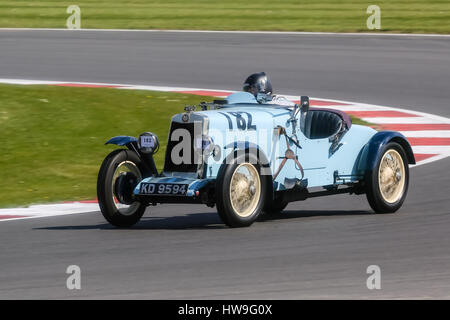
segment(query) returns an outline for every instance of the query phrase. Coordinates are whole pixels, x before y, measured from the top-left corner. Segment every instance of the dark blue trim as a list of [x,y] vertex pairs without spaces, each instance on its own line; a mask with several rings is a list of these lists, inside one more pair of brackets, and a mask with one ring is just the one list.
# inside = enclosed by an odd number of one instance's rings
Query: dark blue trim
[[270,167],[270,163],[265,153],[261,150],[257,144],[247,141],[236,141],[225,146],[224,148],[228,149],[232,148],[235,152],[230,153],[226,159],[225,158],[224,163],[231,163],[232,160],[236,155],[237,150],[246,150],[255,154],[259,160],[262,167]]
[[[231,148],[235,150],[252,150],[256,151],[255,155],[258,157],[263,167],[269,166],[269,161],[267,157],[263,151],[261,150],[257,144],[247,141],[236,141],[234,142],[229,144],[225,146],[226,150]],[[234,157],[235,155],[236,154],[232,153],[227,157]]]
[[[266,185],[268,188],[266,194],[273,199],[274,195],[274,190],[277,190],[274,187],[274,183],[269,161],[265,153],[261,150],[257,144],[246,141],[236,141],[225,146],[224,148],[233,148],[235,152],[231,152],[224,161],[223,164],[232,163],[233,158],[237,156],[237,150],[245,150],[250,153],[254,154],[259,160],[261,167],[264,168],[264,173],[262,178],[266,180]],[[227,166],[222,165],[217,175],[218,178],[221,174],[221,170]]]
[[383,147],[390,142],[396,142],[400,144],[403,148],[407,156],[409,164],[414,164],[416,163],[413,152],[411,146],[405,136],[398,132],[392,131],[382,131],[377,133],[373,136],[369,142],[367,169],[372,170],[376,167],[379,154],[383,151]]
[[132,142],[137,142],[137,138],[130,136],[116,136],[107,141],[105,144],[113,144],[117,145],[122,146],[126,145]]

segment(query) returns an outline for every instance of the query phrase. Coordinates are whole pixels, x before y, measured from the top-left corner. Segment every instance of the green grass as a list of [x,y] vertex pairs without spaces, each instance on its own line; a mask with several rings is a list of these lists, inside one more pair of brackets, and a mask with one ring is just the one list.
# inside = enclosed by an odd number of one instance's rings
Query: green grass
[[[94,199],[96,195],[96,179],[101,163],[107,154],[118,147],[104,144],[110,137],[118,135],[129,135],[136,136],[143,132],[150,130],[159,136],[161,147],[155,158],[158,169],[162,169],[169,126],[172,115],[183,112],[183,106],[197,104],[201,101],[211,101],[213,97],[202,97],[186,94],[101,88],[83,88],[35,86],[0,85],[0,142],[1,148],[0,165],[2,175],[0,181],[0,207],[70,200]],[[358,119],[353,119],[356,123],[367,124]]]
[[376,1],[350,0],[311,0],[307,1],[289,0],[276,1],[272,0],[248,1],[240,0],[192,0],[188,1],[178,0],[108,0],[46,1],[0,0],[0,27],[31,27],[65,28],[67,16],[66,9],[71,4],[80,5],[82,12],[82,28],[157,29],[190,29],[305,31],[358,32],[367,32],[366,22],[368,15],[365,11],[369,5],[375,4],[381,7],[382,30],[374,30],[385,32],[425,33],[450,33],[450,0],[382,0]]
[[377,126],[373,124],[367,122],[361,119],[354,117],[355,116],[350,116],[352,120],[352,124],[358,125],[369,126],[373,128],[376,128]]
[[0,207],[55,201],[91,199],[96,198],[96,178],[101,163],[106,155],[118,146],[104,146],[105,141],[116,135],[129,135],[136,136],[143,132],[151,130],[157,134],[162,143],[161,150],[155,155],[158,168],[162,167],[170,120],[173,114],[182,112],[184,104],[196,104],[209,98],[190,95],[160,92],[123,90],[99,88],[74,88],[60,87],[0,85],[0,143],[1,147],[0,166],[2,174],[0,182]]

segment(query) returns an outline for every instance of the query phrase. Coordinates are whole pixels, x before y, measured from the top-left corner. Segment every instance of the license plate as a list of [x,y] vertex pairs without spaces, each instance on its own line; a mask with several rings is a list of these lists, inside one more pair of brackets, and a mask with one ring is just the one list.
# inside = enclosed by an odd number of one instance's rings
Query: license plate
[[188,189],[188,185],[186,184],[178,184],[158,183],[142,183],[140,187],[140,194],[146,194],[169,195],[186,195]]

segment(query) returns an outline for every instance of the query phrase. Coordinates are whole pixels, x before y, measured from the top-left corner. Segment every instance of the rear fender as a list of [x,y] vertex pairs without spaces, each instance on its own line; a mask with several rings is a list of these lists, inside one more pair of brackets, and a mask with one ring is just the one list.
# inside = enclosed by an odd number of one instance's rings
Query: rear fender
[[358,167],[366,172],[370,172],[375,169],[380,154],[383,150],[384,146],[391,142],[396,142],[402,146],[407,156],[408,164],[416,164],[416,162],[413,151],[410,144],[406,138],[401,133],[393,131],[382,131],[375,134],[368,143],[365,147],[362,153],[361,161]]

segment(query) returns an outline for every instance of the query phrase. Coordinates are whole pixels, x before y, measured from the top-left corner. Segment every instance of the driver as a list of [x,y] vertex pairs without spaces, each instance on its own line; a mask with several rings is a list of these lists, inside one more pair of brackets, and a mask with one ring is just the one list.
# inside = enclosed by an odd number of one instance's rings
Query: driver
[[271,83],[265,72],[251,74],[245,81],[243,87],[243,91],[250,93],[255,96],[256,100],[261,104],[265,103],[281,105],[286,106],[294,106],[295,104],[291,101],[282,96],[272,95],[273,91]]

